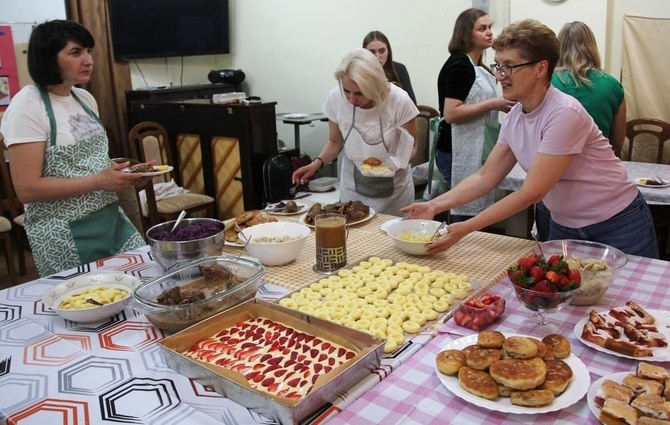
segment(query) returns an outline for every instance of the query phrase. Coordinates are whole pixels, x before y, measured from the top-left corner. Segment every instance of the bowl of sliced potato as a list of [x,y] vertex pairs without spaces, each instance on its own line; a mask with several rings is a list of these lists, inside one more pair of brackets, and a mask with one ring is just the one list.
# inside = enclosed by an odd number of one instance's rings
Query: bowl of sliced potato
[[130,302],[133,289],[141,284],[141,279],[121,273],[106,272],[79,276],[54,285],[43,295],[42,302],[60,316],[67,320],[83,323],[101,322],[123,311]]
[[437,240],[434,236],[437,229],[441,226],[441,222],[433,220],[413,219],[406,219],[393,222],[386,226],[386,230],[396,246],[403,251],[409,254],[416,255],[426,255],[427,245]]

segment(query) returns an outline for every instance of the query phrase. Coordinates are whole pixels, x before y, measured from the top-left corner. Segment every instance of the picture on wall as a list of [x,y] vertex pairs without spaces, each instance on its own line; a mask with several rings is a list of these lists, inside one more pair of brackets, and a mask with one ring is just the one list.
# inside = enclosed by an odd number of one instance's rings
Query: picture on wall
[[0,106],[4,106],[9,105],[10,100],[9,77],[7,76],[0,76]]

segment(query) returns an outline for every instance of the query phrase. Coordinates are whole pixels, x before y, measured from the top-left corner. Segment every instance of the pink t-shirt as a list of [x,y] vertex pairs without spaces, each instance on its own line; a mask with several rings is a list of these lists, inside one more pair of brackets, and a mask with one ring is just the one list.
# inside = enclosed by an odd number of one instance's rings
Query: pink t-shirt
[[601,222],[615,215],[631,203],[638,193],[636,186],[628,179],[626,169],[621,162],[614,154],[607,138],[603,136],[591,117],[576,99],[551,86],[542,104],[535,110],[529,113],[523,113],[521,104],[515,105],[506,117],[500,133],[498,143],[509,145],[522,169],[528,170],[537,152],[550,155],[573,155],[573,159],[562,177],[544,198],[544,202],[551,212],[553,220],[566,227],[579,228]]

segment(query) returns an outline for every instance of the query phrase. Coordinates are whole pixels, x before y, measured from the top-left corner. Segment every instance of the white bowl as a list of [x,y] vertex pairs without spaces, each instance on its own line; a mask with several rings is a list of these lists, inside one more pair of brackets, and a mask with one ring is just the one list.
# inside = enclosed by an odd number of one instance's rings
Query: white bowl
[[407,219],[390,223],[386,226],[386,231],[393,241],[396,246],[403,251],[409,254],[416,255],[426,255],[426,246],[431,242],[414,241],[399,239],[402,235],[408,233],[414,236],[428,238],[433,235],[442,222],[432,220],[414,219]]
[[[304,247],[307,237],[310,233],[310,228],[300,223],[284,222],[271,222],[259,224],[245,229],[240,233],[241,243],[245,244],[247,240],[246,249],[251,256],[257,258],[264,266],[276,266],[286,264],[296,259]],[[259,238],[281,238],[287,236],[293,239],[285,242],[258,242]]]
[[[84,323],[101,321],[111,317],[120,312],[130,303],[133,289],[141,284],[140,279],[126,274],[115,272],[99,273],[79,276],[57,284],[52,287],[43,295],[42,302],[59,315],[65,319],[76,322]],[[64,309],[58,308],[62,301],[69,296],[97,287],[102,286],[109,288],[115,288],[127,291],[129,296],[116,302],[111,303],[84,309]]]

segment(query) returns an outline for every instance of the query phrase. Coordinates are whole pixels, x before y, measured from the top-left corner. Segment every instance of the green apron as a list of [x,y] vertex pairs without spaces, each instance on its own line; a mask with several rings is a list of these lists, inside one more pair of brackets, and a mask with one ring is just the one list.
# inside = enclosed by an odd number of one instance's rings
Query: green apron
[[[30,203],[26,205],[25,226],[37,269],[41,276],[45,276],[145,245],[144,241],[120,208],[116,193],[103,190],[97,190],[79,196],[53,201]],[[108,142],[104,127],[96,115],[72,92],[72,97],[79,102],[89,117],[79,116],[71,120],[73,131],[80,135],[74,145],[61,146],[56,144],[56,121],[50,99],[45,88],[40,86],[40,91],[50,123],[50,141],[46,149],[43,173],[43,177],[76,178],[98,173],[109,167]]]

